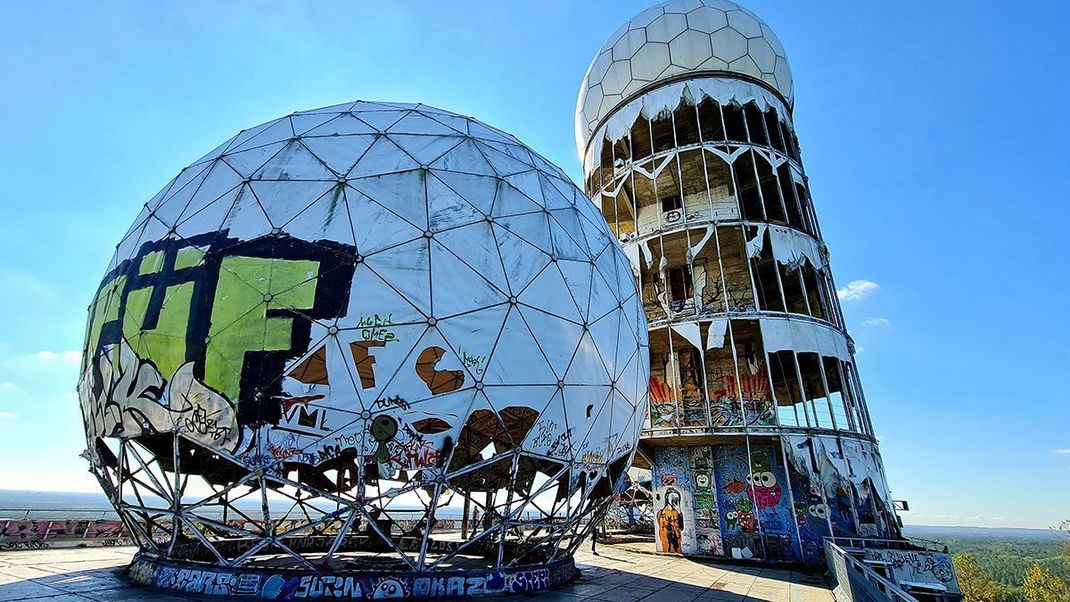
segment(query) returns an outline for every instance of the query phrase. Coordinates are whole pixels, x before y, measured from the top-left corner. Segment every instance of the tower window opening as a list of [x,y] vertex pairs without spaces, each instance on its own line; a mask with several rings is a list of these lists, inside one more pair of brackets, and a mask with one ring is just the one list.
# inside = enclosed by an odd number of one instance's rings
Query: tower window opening
[[699,130],[695,106],[691,105],[686,102],[682,102],[678,108],[674,111],[673,119],[675,125],[676,139],[677,146],[684,146],[697,143],[699,142]]
[[801,205],[797,197],[795,185],[791,173],[791,169],[787,163],[782,163],[779,167],[776,172],[780,190],[783,196],[784,205],[787,212],[787,223],[794,228],[803,231],[809,232],[806,222],[804,219]]
[[829,312],[827,306],[828,301],[822,292],[824,285],[818,281],[825,278],[824,274],[816,269],[806,260],[803,265],[799,270],[803,283],[811,316],[820,319],[829,320]]
[[653,154],[651,142],[650,125],[648,120],[641,115],[634,123],[631,128],[632,154],[636,161],[647,158]]
[[804,185],[800,183],[795,183],[796,198],[798,199],[804,222],[803,230],[812,235],[817,236],[817,232],[816,223],[810,198]]
[[743,110],[740,106],[731,103],[722,106],[727,141],[747,142],[748,140]]
[[774,222],[787,223],[787,217],[779,188],[777,176],[772,167],[762,154],[755,153],[755,165],[760,183],[761,193],[767,219]]
[[651,132],[653,141],[654,153],[668,150],[676,146],[671,113],[667,113],[651,121]]
[[[749,258],[752,267],[758,296],[760,310],[783,312],[787,311],[781,293],[777,263],[773,257],[770,233],[765,232],[761,251],[757,256]],[[757,233],[757,227],[747,227],[747,237],[750,241]]]
[[631,151],[628,138],[622,138],[614,143],[612,147],[613,161],[613,165],[615,169],[618,169],[631,160]]
[[809,420],[799,387],[799,383],[792,351],[778,351],[768,354],[774,397],[776,401],[778,418],[781,425],[788,426],[805,427],[809,426]]
[[833,428],[833,422],[831,417],[830,404],[827,398],[823,381],[821,364],[819,355],[815,353],[806,352],[796,354],[801,378],[804,388],[804,397],[810,404],[815,427],[829,429]]
[[776,265],[774,261],[755,262],[754,268],[759,298],[759,304],[762,310],[786,312],[780,293],[777,277]]
[[808,303],[801,275],[799,270],[789,270],[788,267],[778,262],[774,262],[780,273],[780,280],[783,286],[785,300],[787,304],[787,311],[793,313],[805,315],[811,315],[809,310]]
[[660,200],[663,213],[682,209],[682,203],[680,197],[677,195],[670,195],[661,198]]
[[763,114],[767,131],[769,135],[771,144],[773,148],[781,152],[786,153],[786,147],[776,110],[771,108]]
[[708,97],[704,97],[702,101],[697,105],[697,109],[700,132],[703,142],[716,142],[725,140],[725,133],[721,116],[721,110],[719,104],[712,100]]
[[704,393],[705,387],[702,377],[700,357],[697,350],[688,346],[687,341],[673,341],[675,347],[682,415],[682,422],[684,426],[704,426],[706,422],[704,403]]
[[706,290],[717,295],[718,305],[723,298],[723,292],[727,293],[727,311],[736,312],[752,311],[756,308],[750,271],[746,253],[742,227],[723,227],[718,230],[718,239],[720,256],[714,265],[720,266],[724,280],[723,286],[726,291],[722,291],[722,284],[719,280],[707,286]]
[[749,102],[744,107],[744,113],[750,137],[752,143],[770,146],[770,141],[765,129],[764,117],[762,112],[755,103]]
[[678,311],[682,309],[693,301],[693,280],[691,272],[687,266],[668,269],[668,284],[673,310]]
[[742,216],[744,220],[753,221],[764,221],[765,216],[762,210],[762,204],[758,189],[759,185],[757,179],[752,155],[749,150],[735,161],[733,168],[736,180],[736,187]]
[[847,408],[847,402],[844,393],[839,368],[839,359],[832,357],[821,357],[828,389],[828,395],[832,409],[833,417],[838,430],[854,430],[853,421],[850,417]]

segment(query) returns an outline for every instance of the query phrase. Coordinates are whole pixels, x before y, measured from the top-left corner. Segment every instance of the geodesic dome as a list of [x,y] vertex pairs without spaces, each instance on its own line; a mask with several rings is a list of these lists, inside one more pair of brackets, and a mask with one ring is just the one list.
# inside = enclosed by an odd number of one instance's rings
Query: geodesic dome
[[754,13],[729,0],[670,0],[643,11],[620,27],[596,54],[581,84],[576,110],[576,133],[577,147],[582,156],[586,143],[597,127],[617,107],[641,91],[681,76],[694,76],[703,72],[740,74],[760,81],[778,93],[790,108],[793,103],[793,83],[791,71],[782,45],[772,29]]
[[[292,114],[240,133],[183,171],[148,203],[119,245],[92,305],[79,390],[92,468],[142,550],[134,576],[154,585],[204,594],[253,594],[270,598],[293,592],[292,571],[311,571],[311,586],[434,598],[474,575],[484,581],[467,593],[526,591],[570,577],[571,555],[594,517],[604,510],[630,464],[647,405],[646,326],[630,267],[600,213],[560,170],[507,134],[472,119],[421,105],[357,102]],[[228,566],[208,581],[197,562]],[[359,576],[358,581],[322,581],[334,571]]]

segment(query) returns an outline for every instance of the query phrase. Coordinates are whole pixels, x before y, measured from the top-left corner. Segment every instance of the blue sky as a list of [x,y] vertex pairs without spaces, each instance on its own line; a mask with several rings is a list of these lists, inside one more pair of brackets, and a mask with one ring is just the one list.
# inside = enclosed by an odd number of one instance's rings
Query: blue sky
[[[912,502],[908,523],[1044,527],[1070,516],[1070,398],[1067,381],[1068,345],[1066,209],[1070,158],[1066,56],[1070,56],[1070,8],[1062,2],[999,3],[979,1],[867,3],[750,1],[746,4],[774,27],[787,51],[796,77],[796,126],[838,285],[867,280],[843,306],[861,353],[858,362],[894,495]],[[417,101],[469,114],[517,136],[580,180],[571,124],[579,81],[598,47],[620,24],[649,3],[637,0],[488,2],[351,2],[7,3],[0,38],[4,82],[0,87],[0,316],[0,488],[94,490],[78,453],[85,447],[74,390],[87,306],[117,242],[143,204],[181,168],[241,129],[290,112],[355,99]]]

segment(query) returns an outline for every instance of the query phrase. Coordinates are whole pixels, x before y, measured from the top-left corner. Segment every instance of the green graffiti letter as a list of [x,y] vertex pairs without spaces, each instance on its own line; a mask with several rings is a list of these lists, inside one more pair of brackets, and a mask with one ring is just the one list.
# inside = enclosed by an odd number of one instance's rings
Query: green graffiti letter
[[186,338],[194,286],[192,281],[167,287],[156,328],[148,330],[143,327],[153,287],[132,290],[128,294],[123,319],[123,335],[138,357],[151,360],[165,379],[170,379],[178,368],[186,361]]
[[267,318],[268,309],[308,309],[314,306],[316,285],[319,264],[315,261],[293,260],[235,256],[225,258],[222,262],[212,309],[205,363],[205,384],[224,394],[229,400],[237,400],[244,357],[246,351],[283,351],[291,349],[292,319],[280,317]]
[[97,349],[101,331],[104,325],[118,319],[121,293],[125,287],[126,281],[126,276],[119,276],[102,286],[95,301],[90,309],[91,316],[86,337],[86,347],[82,367],[83,371],[89,366]]

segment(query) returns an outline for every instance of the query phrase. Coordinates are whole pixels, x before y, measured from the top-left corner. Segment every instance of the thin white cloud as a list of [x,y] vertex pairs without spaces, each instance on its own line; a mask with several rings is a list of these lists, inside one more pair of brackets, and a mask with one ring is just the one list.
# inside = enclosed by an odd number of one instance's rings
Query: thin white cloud
[[859,302],[874,293],[880,288],[878,284],[870,280],[864,279],[860,279],[849,282],[845,287],[837,289],[837,295],[840,300],[847,302]]
[[81,352],[74,350],[67,350],[59,352],[48,350],[36,352],[35,357],[38,359],[45,361],[60,361],[76,363],[81,360]]
[[9,391],[18,389],[18,386],[13,382],[7,381],[3,381],[5,382],[0,383],[0,389],[7,390]]
[[18,418],[18,415],[12,412],[0,411],[0,420],[13,420]]
[[1070,448],[1059,448],[1051,450],[1053,451],[1051,452],[1056,455],[1066,455],[1070,456]]
[[868,317],[862,321],[862,326],[873,327],[881,327],[890,326],[891,322],[887,319],[882,317]]

